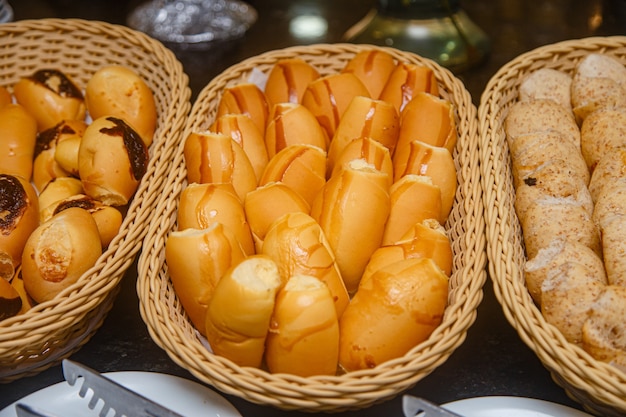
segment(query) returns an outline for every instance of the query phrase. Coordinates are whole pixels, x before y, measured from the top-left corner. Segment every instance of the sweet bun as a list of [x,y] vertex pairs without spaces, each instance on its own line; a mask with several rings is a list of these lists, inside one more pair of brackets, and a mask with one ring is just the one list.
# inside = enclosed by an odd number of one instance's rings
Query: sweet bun
[[434,71],[428,67],[417,64],[409,63],[398,63],[390,75],[380,95],[379,99],[393,104],[396,109],[400,113],[411,99],[419,92],[426,92],[435,96],[439,96],[439,88]]
[[147,147],[151,145],[157,122],[157,116],[156,103],[151,89],[137,73],[128,67],[117,65],[109,65],[98,70],[90,77],[85,90],[85,102],[91,118],[95,120],[101,117],[110,116],[122,119],[138,133]]
[[539,99],[549,99],[561,105],[566,109],[571,110],[571,92],[572,76],[568,73],[558,70],[550,68],[541,68],[534,71],[528,75],[520,82],[518,94],[520,101],[531,101]]
[[320,77],[319,72],[310,64],[299,58],[286,58],[276,62],[270,71],[267,78],[264,89],[265,95],[269,106],[279,103],[300,103],[303,95],[309,83]]
[[315,117],[308,108],[300,104],[294,103],[279,103],[274,105],[271,109],[267,126],[265,133],[265,143],[269,158],[271,158],[286,147],[293,145],[309,145],[317,147],[326,151],[329,140],[324,129],[320,125]]
[[6,87],[2,86],[0,86],[0,107],[4,107],[5,105],[10,104],[14,101],[12,95]]
[[218,104],[216,119],[225,114],[244,114],[251,118],[260,131],[264,132],[266,127],[269,110],[269,106],[265,94],[256,84],[250,83],[241,83],[224,88],[223,92]]
[[260,367],[263,359],[266,339],[275,305],[276,294],[283,284],[278,267],[275,262],[265,255],[253,255],[245,259],[227,271],[218,282],[209,303],[206,318],[206,337],[213,353],[226,358],[240,366]]
[[21,104],[37,121],[38,130],[42,131],[54,126],[64,120],[84,120],[86,116],[86,109],[84,97],[82,92],[70,77],[59,70],[53,69],[43,69],[35,71],[31,76],[21,78],[13,87],[13,93],[17,103]]
[[34,300],[30,296],[26,291],[23,280],[21,274],[16,274],[11,281],[11,286],[16,290],[20,297],[21,301],[21,308],[18,314],[23,314],[30,310],[35,304]]
[[37,194],[32,184],[22,177],[5,174],[0,174],[0,211],[1,215],[0,220],[0,279],[10,280],[21,262],[23,249],[30,235],[39,225],[39,207]]
[[339,348],[339,330],[338,319],[333,310],[333,298],[327,286],[317,278],[308,275],[294,274],[277,294],[276,302],[266,343],[265,360],[270,373],[286,373],[305,377],[317,375],[335,375],[337,371]]
[[388,265],[379,270],[361,285],[340,320],[339,362],[342,369],[349,371],[373,368],[386,361],[400,357],[428,338],[442,320],[448,297],[448,279],[432,260],[427,258],[417,259],[411,258]]
[[242,247],[232,231],[221,223],[215,222],[203,229],[189,229],[174,231],[167,238],[165,248],[165,258],[172,284],[177,296],[195,328],[202,334],[205,334],[207,309],[215,288],[221,277],[232,267],[243,261],[246,255]]
[[78,194],[83,194],[82,184],[79,178],[72,177],[59,177],[48,182],[38,196],[40,215],[40,220],[46,217],[42,214],[47,210],[47,208],[57,202]]
[[26,289],[35,301],[39,303],[50,300],[77,281],[82,275],[94,265],[102,252],[101,240],[96,222],[89,212],[76,206],[63,211],[38,227],[30,236],[25,246],[22,257],[22,275]]
[[4,279],[0,278],[0,321],[7,319],[16,315],[22,310],[22,301],[20,296],[16,289],[12,286],[10,282]]
[[363,160],[372,165],[378,170],[388,175],[390,186],[393,179],[393,164],[389,149],[379,142],[368,137],[363,137],[353,140],[345,146],[339,155],[334,160],[331,164],[329,159],[329,169],[332,164],[332,170],[329,176],[337,175],[337,172],[344,168],[347,164],[354,160],[359,159]]
[[92,121],[86,129],[81,142],[78,156],[79,176],[86,194],[108,205],[119,206],[126,205],[134,194],[142,177],[146,173],[149,160],[148,150],[141,138],[128,124],[121,119],[109,116],[105,116]]
[[0,107],[0,136],[2,139],[0,142],[0,165],[2,173],[7,174],[17,175],[30,180],[33,170],[33,163],[35,148],[37,137],[37,126],[35,120],[24,107],[18,104],[10,104]]
[[78,157],[81,141],[87,126],[86,122],[80,121],[68,121],[58,125],[59,133],[56,139],[54,158],[57,164],[64,170],[75,176],[79,176],[78,161]]
[[581,125],[581,150],[590,172],[593,172],[600,159],[606,155],[615,152],[624,146],[624,141],[623,139],[626,134],[626,108],[605,108],[599,109],[588,116]]
[[379,98],[385,85],[396,66],[394,58],[388,53],[382,50],[372,49],[357,52],[346,64],[342,70],[345,73],[352,73],[360,79],[366,87],[371,97],[375,99]]

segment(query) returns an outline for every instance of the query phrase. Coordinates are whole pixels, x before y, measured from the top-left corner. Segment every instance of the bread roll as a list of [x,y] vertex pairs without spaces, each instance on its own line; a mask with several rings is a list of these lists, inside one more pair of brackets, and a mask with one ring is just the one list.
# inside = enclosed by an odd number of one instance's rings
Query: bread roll
[[607,192],[615,185],[617,185],[626,178],[626,149],[617,149],[604,155],[598,162],[591,176],[588,188],[594,202],[598,200],[599,196],[605,192],[605,187]]
[[396,67],[396,63],[393,57],[385,51],[377,49],[370,49],[357,52],[346,64],[342,71],[345,73],[352,73],[358,77],[366,87],[371,98],[378,99],[391,74]]
[[249,224],[246,218],[243,204],[233,191],[218,184],[201,184],[191,183],[181,193],[177,214],[177,222],[179,230],[189,229],[187,228],[203,229],[208,227],[215,222],[221,223],[232,231],[242,246],[246,254],[250,255],[254,253],[255,249]]
[[40,214],[40,220],[43,220],[45,217],[44,213],[46,212],[48,207],[57,202],[79,194],[83,194],[82,184],[79,178],[72,177],[60,177],[54,179],[47,183],[45,187],[39,194],[38,198]]
[[616,183],[608,190],[599,195],[598,199],[595,203],[592,218],[595,225],[601,229],[608,227],[609,222],[613,220],[616,216],[626,215],[626,182],[620,182]]
[[124,120],[113,117],[102,117],[93,121],[86,129],[81,142],[78,156],[79,176],[86,194],[108,205],[119,206],[126,205],[132,197],[137,189],[141,179],[147,171],[149,159],[148,150],[139,135]]
[[230,136],[206,131],[207,132],[192,132],[186,139],[184,146],[183,153],[187,170],[187,183],[199,183],[232,184],[236,193],[242,201],[247,193],[255,188],[257,183],[255,171],[243,148],[236,143]]
[[260,187],[273,182],[280,182],[295,190],[310,206],[314,199],[326,182],[326,153],[320,148],[308,145],[292,145],[285,148],[273,157],[269,161],[259,183]]
[[399,116],[395,108],[389,103],[362,96],[357,96],[351,101],[339,123],[328,150],[328,161],[330,171],[337,164],[337,160],[349,144],[356,139],[369,138],[378,142],[389,150],[389,154],[392,154],[397,142],[400,123]]
[[269,112],[269,108],[265,94],[256,84],[245,82],[224,88],[223,92],[218,104],[216,117],[218,118],[225,114],[244,114],[251,118],[260,131],[264,132],[266,127]]
[[57,69],[42,69],[36,71],[30,76],[21,78],[13,87],[13,93],[17,103],[21,104],[37,121],[38,130],[42,131],[52,127],[64,120],[84,120],[86,115],[86,108],[83,94],[81,90],[69,76]]
[[30,310],[35,304],[34,300],[30,296],[26,291],[23,280],[21,274],[16,274],[11,281],[11,285],[17,292],[21,300],[21,308],[17,315],[23,314]]
[[518,92],[520,101],[532,101],[538,99],[548,99],[560,104],[566,109],[571,110],[571,92],[572,76],[565,72],[550,68],[541,68],[532,72],[523,79],[520,83]]
[[386,361],[400,357],[422,342],[426,340],[441,322],[447,304],[448,290],[448,279],[430,258],[417,259],[413,258],[399,261],[384,267],[378,271],[361,285],[340,320],[340,328],[339,361],[342,368],[347,371],[373,368]]
[[36,121],[27,111],[24,107],[18,104],[8,104],[0,108],[0,136],[2,139],[0,142],[0,162],[1,172],[5,174],[17,175],[26,179],[30,180],[33,170],[33,163],[37,133],[37,126]]
[[311,111],[303,105],[295,103],[278,103],[271,108],[270,114],[265,134],[265,143],[269,157],[271,158],[285,148],[292,145],[309,145],[317,147],[326,151],[329,140],[324,129],[320,125]]
[[623,214],[617,215],[600,225],[600,231],[602,239],[602,247],[604,263],[609,284],[615,285],[626,286],[626,257],[624,256],[626,252],[624,238],[626,231],[626,210]]
[[0,213],[3,213],[0,217],[0,279],[10,280],[21,262],[23,249],[29,236],[39,226],[39,206],[36,192],[32,184],[22,177],[5,174],[0,174]]
[[76,132],[76,134],[60,137],[57,141],[54,154],[54,158],[58,165],[65,171],[74,176],[80,176],[78,164],[79,158],[78,156],[81,142],[85,127],[81,132]]
[[0,278],[0,321],[7,319],[16,315],[21,311],[22,305],[22,301],[19,294],[9,281]]
[[388,176],[361,160],[355,160],[350,163],[336,176],[330,178],[311,206],[311,215],[320,225],[336,257],[337,263],[346,287],[349,293],[355,292],[370,255],[381,245],[384,230],[384,226],[390,211]]
[[73,207],[63,211],[38,227],[30,236],[25,246],[22,257],[22,274],[26,290],[35,301],[39,303],[50,300],[77,281],[88,270],[94,266],[102,252],[100,237],[96,222],[89,212],[77,207]]
[[626,108],[604,108],[596,111],[589,115],[582,124],[581,129],[581,150],[590,172],[593,172],[600,159],[606,155],[615,152],[624,146],[624,135],[626,135]]
[[215,222],[203,229],[188,229],[172,232],[167,238],[165,248],[165,259],[174,290],[184,309],[196,329],[204,336],[206,329],[206,320],[208,305],[217,284],[226,271],[241,262],[246,256],[243,248],[231,230],[220,223]]
[[240,366],[259,367],[262,363],[266,338],[269,330],[271,317],[274,310],[276,294],[282,285],[282,281],[276,263],[267,256],[259,255],[253,255],[245,259],[225,273],[216,286],[208,307],[206,319],[206,337],[214,354],[227,358]]
[[419,92],[426,92],[435,96],[439,96],[439,88],[435,74],[433,70],[425,66],[411,63],[398,63],[391,74],[381,93],[379,98],[394,105],[400,114],[408,102]]
[[4,107],[5,105],[10,104],[13,102],[13,98],[11,93],[9,91],[5,86],[0,86],[0,107]]
[[267,164],[269,159],[264,139],[264,132],[260,131],[250,117],[242,114],[226,114],[216,119],[209,129],[211,131],[229,136],[238,144],[242,147],[252,166],[258,182],[264,169]]
[[393,244],[401,239],[411,227],[427,219],[434,219],[442,224],[445,220],[442,211],[441,191],[438,186],[434,185],[429,177],[417,175],[406,175],[392,185],[390,189],[390,212],[385,227],[382,244],[387,245]]
[[152,91],[143,79],[131,68],[119,65],[110,65],[100,69],[93,74],[86,85],[85,94],[85,102],[90,115],[93,120],[106,116],[111,116],[122,119],[136,131],[142,139],[147,148],[152,144],[158,118],[155,99]]
[[351,73],[336,73],[322,77],[311,82],[307,88],[302,98],[302,104],[310,110],[316,118],[321,126],[325,129],[328,137],[332,138],[347,108],[354,97],[361,96],[369,97],[369,93],[367,89],[357,76]]
[[303,95],[309,83],[320,77],[319,72],[310,64],[299,58],[288,58],[278,60],[271,69],[268,75],[264,90],[267,101],[270,107],[275,104],[288,102],[293,103],[300,103]]
[[345,146],[343,150],[335,160],[333,166],[330,176],[337,175],[337,173],[353,160],[361,159],[372,165],[378,170],[387,174],[391,185],[393,178],[393,165],[389,149],[379,142],[368,137],[364,137],[353,140]]
[[262,253],[271,257],[277,263],[282,277],[285,282],[295,275],[305,275],[317,278],[328,287],[338,318],[342,315],[349,301],[349,296],[342,278],[332,250],[319,224],[306,213],[292,212],[277,218],[268,231],[262,247]]
[[339,332],[338,319],[333,310],[333,299],[326,285],[315,277],[304,275],[293,275],[278,293],[269,331],[267,338],[265,358],[269,371],[273,373],[286,373],[305,377],[317,375],[333,375],[337,373],[339,343]]

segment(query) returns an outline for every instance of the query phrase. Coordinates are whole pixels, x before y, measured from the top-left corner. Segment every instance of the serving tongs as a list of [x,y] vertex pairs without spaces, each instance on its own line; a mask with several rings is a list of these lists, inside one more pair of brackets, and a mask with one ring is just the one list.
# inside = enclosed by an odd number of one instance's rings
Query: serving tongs
[[414,417],[422,412],[424,417],[462,417],[462,416],[424,399],[408,395],[403,395],[403,412],[406,417]]

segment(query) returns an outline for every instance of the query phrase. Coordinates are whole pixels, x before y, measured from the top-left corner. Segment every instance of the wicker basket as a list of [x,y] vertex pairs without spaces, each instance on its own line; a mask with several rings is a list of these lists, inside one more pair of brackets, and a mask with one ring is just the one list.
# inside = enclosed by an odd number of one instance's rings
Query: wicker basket
[[[383,364],[373,369],[336,376],[324,376],[304,378],[286,374],[271,374],[261,369],[240,367],[228,360],[211,354],[200,341],[175,295],[164,260],[165,239],[176,227],[175,220],[180,193],[186,184],[186,173],[181,146],[176,152],[173,170],[158,205],[159,220],[152,223],[139,260],[138,290],[142,315],[154,340],[179,364],[201,380],[228,394],[238,396],[255,403],[271,405],[283,409],[304,409],[308,411],[339,411],[366,407],[389,398],[412,386],[442,364],[463,341],[468,329],[475,319],[477,306],[482,298],[482,287],[486,279],[486,262],[483,211],[479,176],[476,109],[469,94],[460,81],[431,61],[392,49],[385,49],[400,61],[426,65],[435,71],[443,95],[456,105],[459,140],[454,156],[457,164],[459,185],[455,204],[447,225],[453,243],[454,269],[451,281],[450,304],[441,325],[427,341],[413,349],[403,357]],[[267,72],[280,59],[296,56],[314,65],[323,75],[337,72],[359,51],[374,46],[335,44],[289,48],[265,53],[233,66],[211,81],[200,94],[194,105],[184,133],[207,128],[215,116],[217,104],[223,88],[247,80],[253,70]]]
[[609,416],[623,416],[626,412],[626,375],[613,367],[595,360],[582,349],[568,342],[555,327],[547,323],[526,289],[523,268],[526,260],[521,229],[514,207],[514,192],[509,151],[503,128],[504,120],[512,104],[517,100],[520,81],[528,74],[540,68],[551,68],[572,73],[576,65],[589,53],[596,52],[612,55],[626,65],[626,37],[596,37],[562,42],[538,48],[522,55],[505,65],[493,76],[482,95],[479,111],[481,142],[481,170],[483,179],[487,226],[489,269],[496,295],[500,302],[507,318],[518,332],[524,342],[536,353],[543,364],[551,373],[555,381],[567,391],[568,395],[592,412]]
[[154,93],[158,112],[158,125],[150,151],[150,163],[124,219],[120,232],[94,266],[81,277],[78,282],[54,300],[40,304],[28,312],[0,322],[0,382],[7,382],[42,371],[70,355],[87,342],[101,324],[119,289],[118,284],[125,272],[134,261],[146,232],[146,227],[169,170],[171,157],[179,142],[191,106],[188,79],[174,55],[161,44],[145,35],[120,26],[99,22],[68,19],[24,20],[0,25],[0,85],[10,87],[22,77],[30,75],[39,68],[55,68],[63,71],[83,88],[95,70],[109,64],[118,64],[134,69],[147,83]]

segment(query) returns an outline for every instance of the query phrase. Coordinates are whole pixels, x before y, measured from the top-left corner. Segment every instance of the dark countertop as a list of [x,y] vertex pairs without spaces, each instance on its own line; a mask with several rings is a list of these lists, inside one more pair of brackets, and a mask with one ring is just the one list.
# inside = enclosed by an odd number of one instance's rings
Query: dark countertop
[[[552,379],[533,352],[524,344],[505,318],[493,293],[492,284],[488,279],[484,289],[484,299],[479,307],[477,320],[469,330],[466,340],[447,361],[407,392],[441,403],[472,397],[498,395],[527,397],[546,400],[580,409]],[[501,66],[518,55],[541,45],[582,37],[626,34],[626,0],[600,1],[548,0],[540,2],[530,2],[523,0],[468,0],[461,2],[467,13],[488,35],[492,42],[492,53],[482,65],[459,75],[472,95],[477,106],[486,83]],[[270,50],[298,44],[340,41],[343,33],[367,13],[373,1],[355,0],[300,0],[250,0],[260,13],[258,21],[243,39],[226,46],[203,52],[176,52],[189,76],[194,96],[219,72],[243,59]],[[189,373],[174,363],[151,339],[139,313],[137,295],[135,291],[136,265],[132,265],[122,281],[121,291],[103,325],[94,337],[71,358],[103,372],[137,370],[155,371],[195,379]],[[76,17],[102,20],[123,24],[126,16],[140,1],[14,0],[15,19],[54,17]],[[47,371],[0,386],[0,409],[30,393],[63,380],[60,365]],[[327,35],[313,39],[299,39],[290,34],[288,25],[291,17],[315,9],[329,22]],[[256,405],[232,396],[224,396],[245,416],[286,416],[311,415],[305,412],[289,412]],[[346,416],[402,416],[400,396],[394,399],[359,411],[342,413]]]

